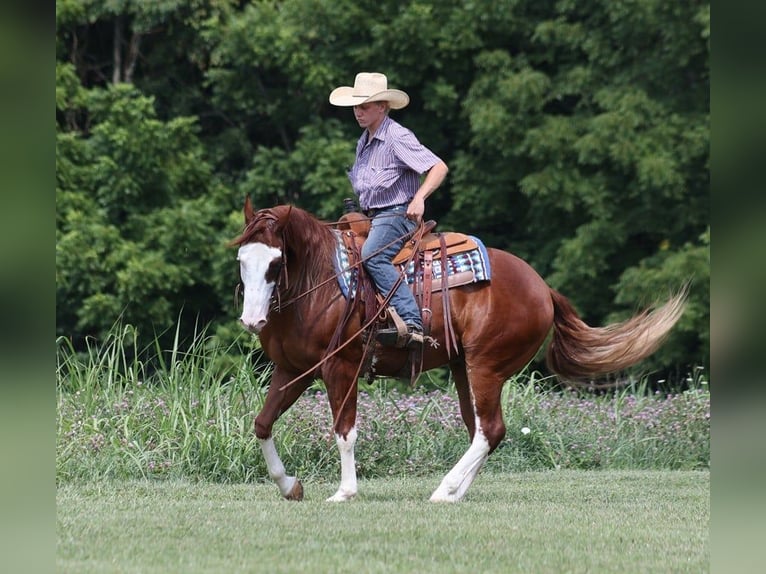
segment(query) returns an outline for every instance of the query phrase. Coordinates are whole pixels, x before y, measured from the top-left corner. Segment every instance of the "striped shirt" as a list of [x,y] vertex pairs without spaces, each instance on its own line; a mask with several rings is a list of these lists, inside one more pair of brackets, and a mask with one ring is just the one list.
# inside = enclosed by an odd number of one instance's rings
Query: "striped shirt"
[[359,197],[360,207],[364,210],[381,208],[410,202],[420,186],[420,176],[442,160],[419,142],[414,133],[386,115],[372,138],[368,143],[368,130],[364,131],[357,144],[355,162],[348,174],[354,191]]

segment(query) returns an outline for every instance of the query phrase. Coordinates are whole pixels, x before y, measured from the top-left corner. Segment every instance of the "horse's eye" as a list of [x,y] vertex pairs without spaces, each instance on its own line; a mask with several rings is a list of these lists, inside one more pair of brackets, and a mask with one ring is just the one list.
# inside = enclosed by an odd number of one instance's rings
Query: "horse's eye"
[[266,278],[267,282],[273,282],[277,279],[281,269],[281,261],[275,260],[270,263],[266,273]]

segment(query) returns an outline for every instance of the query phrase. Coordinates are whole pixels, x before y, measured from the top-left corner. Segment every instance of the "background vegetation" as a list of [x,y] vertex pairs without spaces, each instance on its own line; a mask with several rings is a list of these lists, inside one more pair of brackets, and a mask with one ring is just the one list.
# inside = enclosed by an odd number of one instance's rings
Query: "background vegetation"
[[[139,350],[193,340],[195,329],[209,324],[216,345],[235,341],[233,294],[238,269],[225,243],[239,231],[242,200],[248,193],[259,207],[290,201],[328,220],[340,215],[342,198],[351,194],[345,174],[359,131],[348,110],[332,108],[326,100],[333,87],[352,84],[356,71],[381,71],[411,96],[411,105],[395,116],[449,163],[449,181],[428,201],[427,216],[439,220],[440,228],[466,231],[528,260],[552,286],[569,296],[586,321],[594,325],[620,319],[692,279],[691,305],[669,341],[642,369],[680,380],[709,362],[709,54],[710,6],[708,1],[608,0],[417,0],[277,0],[251,2],[228,0],[58,0],[56,19],[56,234],[57,334],[69,337],[75,350],[86,351],[86,336],[103,340],[118,319],[136,327]],[[242,337],[237,354],[253,342]]]
[[[268,473],[251,425],[263,403],[269,373],[253,371],[249,356],[242,356],[225,377],[216,366],[222,350],[210,350],[201,335],[187,351],[176,349],[157,371],[135,357],[136,331],[131,327],[112,331],[105,346],[90,346],[84,357],[64,339],[60,341],[57,375],[57,483],[62,484],[115,479],[169,478],[229,483],[266,481]],[[516,376],[504,387],[503,407],[508,433],[485,467],[488,472],[512,472],[557,469],[633,469],[708,470],[710,462],[710,396],[705,375],[699,372],[682,393],[651,392],[644,386],[598,395],[549,389],[534,371]],[[361,388],[357,421],[359,435],[356,465],[360,477],[417,476],[445,473],[467,449],[468,436],[459,413],[457,395],[450,384],[426,392],[402,393],[381,384]],[[273,436],[287,468],[306,480],[337,480],[340,468],[327,398],[320,385],[304,395],[278,422]]]
[[266,564],[274,572],[466,572],[576,571],[586,567],[601,572],[652,571],[704,571],[709,561],[710,399],[705,376],[697,376],[682,393],[665,394],[635,387],[599,396],[543,388],[536,372],[517,375],[505,387],[503,399],[508,436],[490,458],[460,507],[428,503],[428,496],[469,443],[452,386],[405,394],[381,386],[363,387],[360,397],[356,464],[361,481],[357,500],[341,505],[323,502],[336,488],[340,466],[327,401],[321,387],[312,388],[276,423],[275,440],[286,466],[304,481],[307,499],[299,504],[284,501],[270,480],[252,430],[253,415],[263,402],[269,372],[254,372],[248,355],[239,356],[224,379],[219,374],[219,353],[200,335],[185,351],[175,348],[152,359],[153,368],[137,357],[135,328],[112,329],[103,345],[89,344],[85,353],[77,352],[66,338],[59,339],[57,370],[56,497],[57,570],[64,572],[101,572],[119,569],[126,572],[249,572]]

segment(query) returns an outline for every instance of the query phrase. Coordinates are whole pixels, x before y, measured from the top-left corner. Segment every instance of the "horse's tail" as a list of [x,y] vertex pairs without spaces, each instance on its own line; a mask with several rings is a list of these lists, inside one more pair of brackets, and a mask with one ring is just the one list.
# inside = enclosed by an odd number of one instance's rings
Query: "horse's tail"
[[663,305],[653,310],[648,309],[622,322],[598,328],[591,327],[582,321],[566,297],[551,288],[551,296],[554,308],[553,336],[548,348],[546,359],[549,368],[558,375],[573,382],[587,378],[603,375],[624,369],[651,355],[662,343],[685,309],[688,288],[684,288]]

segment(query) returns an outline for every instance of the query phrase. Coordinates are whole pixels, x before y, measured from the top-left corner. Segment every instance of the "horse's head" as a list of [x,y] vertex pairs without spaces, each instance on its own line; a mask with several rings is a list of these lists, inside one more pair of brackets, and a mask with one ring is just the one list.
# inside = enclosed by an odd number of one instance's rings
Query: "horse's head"
[[266,324],[272,298],[284,264],[284,237],[282,232],[289,216],[289,209],[266,209],[255,212],[248,196],[244,205],[245,227],[243,233],[231,243],[239,246],[237,259],[240,265],[240,276],[243,287],[244,298],[240,322],[249,331],[258,333]]

